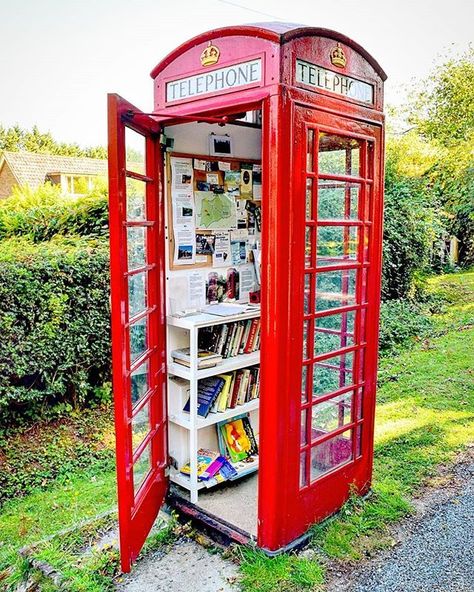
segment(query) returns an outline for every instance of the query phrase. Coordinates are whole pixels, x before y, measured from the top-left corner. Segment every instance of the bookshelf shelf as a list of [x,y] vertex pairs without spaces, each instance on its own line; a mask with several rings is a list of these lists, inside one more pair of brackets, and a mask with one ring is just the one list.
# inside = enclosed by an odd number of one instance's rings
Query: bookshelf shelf
[[224,359],[214,367],[200,369],[193,373],[191,369],[181,364],[174,362],[168,362],[168,374],[180,377],[188,380],[201,379],[213,376],[239,369],[248,367],[260,363],[260,352],[259,351],[248,354],[244,354]]
[[[231,409],[228,409],[224,412],[210,412],[207,418],[197,416],[195,423],[196,429],[201,429],[215,424],[219,422],[224,421],[238,415],[258,409],[259,405],[259,400],[258,398],[241,405],[239,405]],[[169,415],[169,420],[178,425],[187,429],[191,429],[190,414],[182,412],[181,414]]]
[[[168,332],[167,336],[169,356],[167,365],[168,377],[168,410],[170,425],[170,454],[175,458],[178,469],[189,462],[190,475],[183,475],[176,469],[172,470],[170,477],[173,482],[189,491],[191,503],[198,503],[198,492],[212,484],[198,481],[197,453],[200,448],[207,448],[218,451],[218,440],[216,424],[246,413],[258,413],[260,399],[256,398],[222,412],[212,412],[205,418],[197,415],[199,383],[200,380],[257,366],[260,362],[260,351],[237,355],[225,358],[214,367],[198,369],[198,355],[200,330],[208,331],[207,327],[212,327],[235,323],[239,321],[252,321],[247,327],[247,339],[252,340],[257,331],[252,332],[252,326],[259,327],[252,320],[260,317],[260,309],[252,309],[243,313],[224,316],[220,316],[203,313],[181,318],[167,317]],[[171,354],[174,350],[189,348],[190,367],[172,361]],[[252,464],[240,463],[234,464],[238,474],[233,478],[238,478],[258,469],[258,458]],[[183,378],[183,385],[177,391],[175,382]],[[190,413],[182,411],[188,398]],[[222,326],[222,331],[228,330]],[[238,326],[244,327],[245,323]]]
[[[254,456],[254,462],[247,464],[241,462],[234,466],[238,474],[231,480],[234,481],[257,471],[259,467],[259,460],[258,456]],[[190,477],[174,470],[170,474],[171,481],[190,491],[191,489],[191,481]],[[197,490],[210,489],[218,485],[217,483],[201,481],[197,481]]]

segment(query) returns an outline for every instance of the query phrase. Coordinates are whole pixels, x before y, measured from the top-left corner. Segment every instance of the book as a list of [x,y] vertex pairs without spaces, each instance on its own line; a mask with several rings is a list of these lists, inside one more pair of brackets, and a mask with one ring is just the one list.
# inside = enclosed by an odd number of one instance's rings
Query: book
[[241,461],[251,455],[251,452],[253,444],[249,438],[246,428],[244,425],[243,418],[239,418],[223,423],[220,428],[225,447],[228,455],[233,462]]
[[235,373],[230,374],[222,374],[218,376],[224,380],[224,384],[220,394],[217,401],[217,411],[222,412],[226,410],[228,406],[229,394]]
[[[204,349],[198,349],[198,369],[206,368],[215,366],[222,361],[222,357],[214,352],[208,351]],[[172,359],[177,363],[190,367],[191,363],[190,348],[182,348],[171,352]]]
[[228,358],[257,351],[260,343],[260,322],[258,318],[231,322],[203,328],[199,333],[199,349],[219,355],[224,358]]
[[[208,468],[220,455],[218,452],[207,449],[202,448],[198,450],[197,457],[197,467],[198,479],[200,480],[205,472]],[[185,475],[189,476],[191,472],[190,462],[189,460],[186,464],[181,467],[180,472]]]
[[[197,414],[202,417],[207,417],[216,399],[219,395],[223,387],[225,382],[223,378],[216,376],[218,377],[211,377],[198,381],[197,408]],[[183,411],[190,413],[190,396],[183,409]]]

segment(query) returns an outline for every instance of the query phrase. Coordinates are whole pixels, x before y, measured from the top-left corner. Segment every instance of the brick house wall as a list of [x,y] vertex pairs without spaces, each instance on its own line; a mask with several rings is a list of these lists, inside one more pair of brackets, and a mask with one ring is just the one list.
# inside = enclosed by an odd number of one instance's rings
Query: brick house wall
[[17,180],[11,171],[9,165],[5,161],[0,171],[0,200],[10,196],[12,191],[13,186],[18,184]]

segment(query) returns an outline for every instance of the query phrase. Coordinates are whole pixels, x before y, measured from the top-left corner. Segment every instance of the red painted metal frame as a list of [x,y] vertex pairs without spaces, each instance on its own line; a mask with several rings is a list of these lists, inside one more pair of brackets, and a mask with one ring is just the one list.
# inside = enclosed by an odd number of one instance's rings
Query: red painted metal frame
[[[158,182],[162,164],[156,142],[159,122],[171,125],[187,119],[218,119],[242,109],[263,109],[262,146],[262,314],[259,489],[257,545],[272,553],[301,537],[309,525],[336,511],[348,497],[352,484],[361,494],[369,489],[372,465],[381,263],[383,175],[383,70],[365,50],[342,34],[327,30],[274,23],[220,29],[202,34],[174,50],[153,71],[155,94],[154,117],[136,113],[127,124],[148,135],[155,147],[156,169],[146,175],[155,182],[157,216],[163,216],[163,201]],[[350,226],[359,230],[358,260],[343,265],[344,270],[357,269],[356,303],[312,314],[310,320],[355,310],[356,321],[353,346],[342,340],[339,350],[317,356],[319,363],[334,367],[333,355],[353,353],[356,361],[352,370],[353,384],[346,386],[341,379],[339,390],[319,396],[318,403],[354,390],[351,421],[353,451],[356,443],[355,427],[363,424],[361,449],[356,459],[318,478],[312,485],[300,487],[300,449],[301,386],[304,273],[311,272],[311,298],[315,298],[317,268],[315,258],[311,267],[305,269],[305,226],[311,227],[315,244],[317,227],[340,225],[346,244]],[[117,453],[123,570],[127,570],[157,513],[165,487],[162,479],[154,499],[146,494],[148,502],[142,524],[135,529],[129,470],[130,409],[126,407],[128,365],[122,355],[127,346],[125,309],[123,235],[123,199],[119,176],[123,163],[121,131],[124,121],[116,114],[111,124],[111,194],[119,197],[111,199],[112,287],[115,397],[122,414],[117,418]],[[321,174],[325,180],[360,183],[359,206],[368,200],[362,220],[316,220],[306,225],[305,212],[306,177],[312,179],[315,201],[319,174],[306,172],[306,134],[309,127],[361,140],[363,166],[358,176]],[[164,90],[167,79],[178,79],[205,71],[199,67],[199,56],[210,40],[221,49],[222,64],[239,63],[247,56],[262,55],[262,84],[255,88],[245,88],[166,105]],[[293,76],[296,57],[368,82],[374,86],[374,103],[371,107],[326,91],[297,85]],[[155,296],[158,313],[156,327],[160,333],[164,325],[164,284],[160,271]],[[331,65],[330,52],[337,42],[342,44],[347,58],[347,66],[341,70]],[[327,435],[319,435],[312,441],[321,443],[347,429],[345,425]],[[324,268],[327,272],[341,269],[339,261]],[[162,241],[162,222],[156,235]],[[357,398],[362,397],[362,415]],[[114,110],[126,109],[121,102]],[[317,159],[317,138],[313,155]],[[366,235],[370,246],[364,246]],[[137,110],[127,103],[127,109]]]
[[[165,474],[167,459],[166,361],[164,293],[164,210],[162,183],[163,168],[159,140],[159,125],[152,119],[145,116],[131,120],[126,113],[135,107],[117,95],[108,95],[109,126],[109,188],[111,275],[113,388],[114,392],[120,541],[122,571],[127,572],[136,558],[152,526],[167,491],[168,480]],[[126,126],[143,136],[146,167],[143,175],[126,169],[125,130]],[[126,178],[142,181],[145,185],[145,221],[127,221]],[[129,271],[127,256],[127,228],[144,228],[146,239],[145,266]],[[146,273],[146,310],[129,319],[128,285],[129,277],[139,273]],[[130,358],[130,325],[147,318],[146,350],[135,361]],[[143,364],[148,364],[148,390],[133,407],[131,396],[131,372]],[[147,407],[149,416],[149,431],[134,451],[132,440],[132,419]],[[134,464],[151,449],[150,470],[136,493],[134,491]]]

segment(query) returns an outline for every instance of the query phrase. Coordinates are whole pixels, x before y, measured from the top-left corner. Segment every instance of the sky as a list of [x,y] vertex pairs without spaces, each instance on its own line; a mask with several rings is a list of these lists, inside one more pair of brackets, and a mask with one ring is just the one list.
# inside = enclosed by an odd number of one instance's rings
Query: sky
[[447,52],[463,52],[473,40],[474,2],[467,0],[357,0],[293,0],[286,2],[275,0],[46,0],[0,0],[0,124],[6,126],[16,124],[29,129],[36,124],[41,131],[50,131],[56,140],[78,143],[82,146],[106,145],[106,93],[115,91],[146,112],[152,110],[153,94],[150,72],[157,63],[179,44],[204,31],[227,25],[278,20],[334,29],[350,37],[366,48],[387,72],[386,101],[389,105],[402,103],[411,82],[424,78]]

